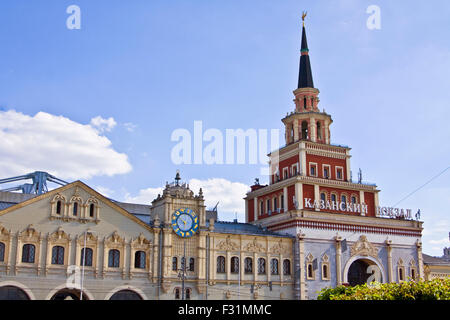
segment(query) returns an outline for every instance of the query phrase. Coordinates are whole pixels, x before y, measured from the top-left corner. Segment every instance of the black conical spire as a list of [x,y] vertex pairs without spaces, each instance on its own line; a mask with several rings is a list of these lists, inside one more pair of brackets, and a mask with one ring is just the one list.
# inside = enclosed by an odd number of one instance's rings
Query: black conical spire
[[310,62],[309,55],[309,51],[307,43],[306,33],[304,23],[304,18],[306,17],[306,13],[303,13],[302,17],[303,23],[302,34],[301,49],[301,53],[299,71],[298,88],[304,88],[308,87],[310,88],[314,88]]

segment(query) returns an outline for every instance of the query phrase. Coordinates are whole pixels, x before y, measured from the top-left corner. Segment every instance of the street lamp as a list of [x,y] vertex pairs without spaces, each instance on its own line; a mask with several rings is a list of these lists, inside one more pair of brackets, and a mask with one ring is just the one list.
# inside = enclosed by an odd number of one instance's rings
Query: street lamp
[[185,300],[185,291],[186,267],[186,241],[184,241],[184,251],[182,260],[181,267],[179,270],[180,272],[178,275],[178,276],[182,281],[182,300]]
[[88,229],[89,230],[85,230],[84,235],[84,244],[83,248],[82,265],[82,272],[80,289],[81,293],[80,294],[80,299],[82,302],[83,296],[83,292],[84,276],[85,272],[86,256],[86,247],[87,237],[87,233],[92,234],[94,233]]

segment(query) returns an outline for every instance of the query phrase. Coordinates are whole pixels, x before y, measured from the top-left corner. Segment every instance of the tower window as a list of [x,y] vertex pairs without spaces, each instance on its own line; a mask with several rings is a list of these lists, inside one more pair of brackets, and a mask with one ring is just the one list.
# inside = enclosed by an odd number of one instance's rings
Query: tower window
[[305,96],[303,101],[304,109],[307,109],[307,100]]
[[320,141],[322,138],[322,131],[321,124],[318,120],[316,127],[317,125],[317,137]]
[[308,139],[308,125],[307,121],[303,121],[301,125],[302,139]]

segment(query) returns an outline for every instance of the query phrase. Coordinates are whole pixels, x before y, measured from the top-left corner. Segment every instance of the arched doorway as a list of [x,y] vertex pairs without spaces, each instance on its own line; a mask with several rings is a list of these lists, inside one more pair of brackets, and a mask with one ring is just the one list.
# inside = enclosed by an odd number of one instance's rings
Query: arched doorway
[[377,281],[382,282],[382,271],[379,267],[377,263],[371,259],[366,259],[356,259],[349,265],[348,270],[346,276],[346,281],[350,286],[354,286],[366,283],[370,280],[371,281]]
[[122,290],[115,292],[110,298],[110,300],[143,300],[141,296],[137,293],[135,291],[129,290]]
[[17,287],[13,286],[4,286],[0,287],[0,300],[30,300],[29,296],[21,289]]
[[[58,291],[52,296],[50,300],[80,300],[81,291],[77,289],[71,289],[65,288]],[[83,293],[83,300],[88,300],[87,295]]]

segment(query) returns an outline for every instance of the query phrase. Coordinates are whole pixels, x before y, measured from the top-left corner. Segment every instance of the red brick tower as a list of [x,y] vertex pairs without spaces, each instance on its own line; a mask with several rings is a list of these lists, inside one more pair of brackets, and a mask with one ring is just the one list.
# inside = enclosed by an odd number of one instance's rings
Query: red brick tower
[[294,92],[295,110],[287,114],[282,120],[285,126],[285,146],[269,155],[271,168],[270,184],[268,186],[254,185],[246,198],[246,217],[248,222],[258,221],[273,230],[284,229],[294,216],[305,216],[305,212],[310,211],[376,217],[375,209],[378,204],[378,191],[375,185],[352,182],[350,170],[350,147],[331,144],[330,127],[332,120],[330,115],[319,109],[319,90],[314,87],[305,27],[303,23],[302,34],[298,87]]

